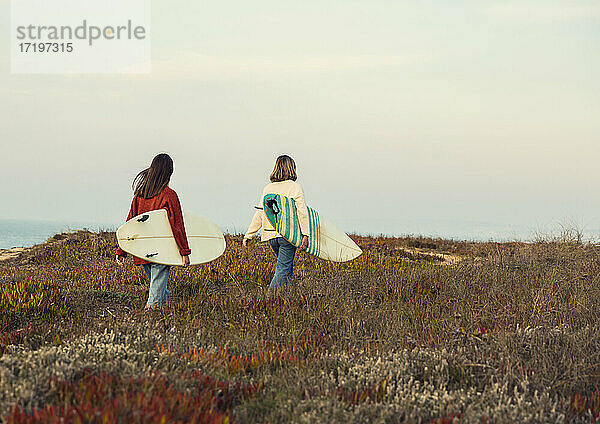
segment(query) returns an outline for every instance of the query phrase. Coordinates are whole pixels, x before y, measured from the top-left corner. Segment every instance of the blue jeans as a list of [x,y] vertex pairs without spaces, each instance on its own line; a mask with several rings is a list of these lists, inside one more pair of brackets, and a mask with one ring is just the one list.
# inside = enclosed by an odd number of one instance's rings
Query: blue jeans
[[270,286],[272,289],[293,281],[293,262],[297,247],[281,237],[279,237],[269,240],[271,246],[277,257],[277,263],[274,276],[271,281]]
[[161,307],[170,300],[170,294],[167,287],[170,271],[170,266],[153,263],[143,264],[144,270],[149,280],[150,284],[148,302],[147,300],[146,308],[152,308]]

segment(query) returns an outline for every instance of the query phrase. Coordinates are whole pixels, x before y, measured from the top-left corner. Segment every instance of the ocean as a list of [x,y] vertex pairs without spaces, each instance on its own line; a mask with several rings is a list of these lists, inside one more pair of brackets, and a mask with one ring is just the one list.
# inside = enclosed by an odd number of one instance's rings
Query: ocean
[[[445,220],[405,220],[383,221],[371,220],[363,222],[352,222],[341,219],[335,222],[340,228],[347,232],[368,235],[386,235],[395,236],[404,235],[438,237],[459,240],[488,241],[513,241],[517,240],[526,241],[560,234],[560,226],[556,225],[534,226],[522,226],[511,224]],[[115,230],[123,223],[105,224],[73,222],[31,221],[21,220],[0,220],[0,249],[9,249],[15,247],[28,247],[42,243],[54,235],[62,232],[86,229],[91,231],[106,230]],[[584,238],[590,240],[600,240],[600,230],[594,230],[586,229]],[[246,229],[242,225],[221,226],[224,232],[240,233]]]
[[12,220],[0,220],[0,249],[9,249],[15,247],[28,247],[42,243],[54,235],[64,232],[85,229],[92,231],[96,231],[100,229],[109,230],[113,230],[117,228],[117,224],[109,225],[102,225],[85,223],[42,221]]

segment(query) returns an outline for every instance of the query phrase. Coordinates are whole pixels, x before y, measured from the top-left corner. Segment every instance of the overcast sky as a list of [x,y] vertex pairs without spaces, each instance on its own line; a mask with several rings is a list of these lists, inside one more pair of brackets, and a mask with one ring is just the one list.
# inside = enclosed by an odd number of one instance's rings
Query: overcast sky
[[494,1],[323,1],[171,1],[153,3],[152,38],[153,72],[149,75],[11,75],[8,45],[8,2],[0,2],[0,29],[3,52],[0,58],[0,127],[2,150],[0,157],[0,219],[36,219],[116,224],[125,218],[131,198],[131,180],[158,152],[169,152],[176,163],[171,185],[178,193],[185,209],[206,215],[224,227],[245,228],[277,155],[286,153],[295,158],[309,204],[348,231],[401,233],[434,232],[449,222],[493,223],[531,229],[557,222],[576,221],[587,228],[600,228],[600,77],[600,3],[594,0]]

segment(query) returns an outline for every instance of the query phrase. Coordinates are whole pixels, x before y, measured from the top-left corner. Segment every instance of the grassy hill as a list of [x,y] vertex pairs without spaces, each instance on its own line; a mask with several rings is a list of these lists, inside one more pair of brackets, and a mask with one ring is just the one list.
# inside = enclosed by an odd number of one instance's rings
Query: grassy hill
[[593,422],[600,413],[600,256],[597,247],[568,239],[529,243],[472,243],[416,238],[354,237],[365,253],[353,262],[335,265],[299,252],[296,267],[296,283],[275,292],[266,288],[274,270],[274,257],[265,244],[242,250],[239,237],[227,236],[227,252],[212,264],[172,269],[170,288],[174,302],[161,311],[143,311],[148,289],[143,271],[130,262],[121,268],[114,264],[115,234],[78,232],[55,237],[0,264],[0,415],[7,422],[201,422],[206,423],[245,422],[433,422]]

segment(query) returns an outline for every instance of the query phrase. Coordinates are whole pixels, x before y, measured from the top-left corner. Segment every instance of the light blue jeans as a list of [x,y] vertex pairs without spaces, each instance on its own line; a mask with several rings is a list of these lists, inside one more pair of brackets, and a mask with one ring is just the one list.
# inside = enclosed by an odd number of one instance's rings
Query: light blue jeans
[[293,281],[293,263],[297,247],[281,237],[279,237],[269,240],[271,246],[277,257],[277,262],[275,272],[270,284],[272,289]]
[[147,309],[161,307],[170,300],[170,294],[167,287],[170,271],[170,266],[153,263],[143,264],[144,270],[150,282],[149,295],[146,307]]

